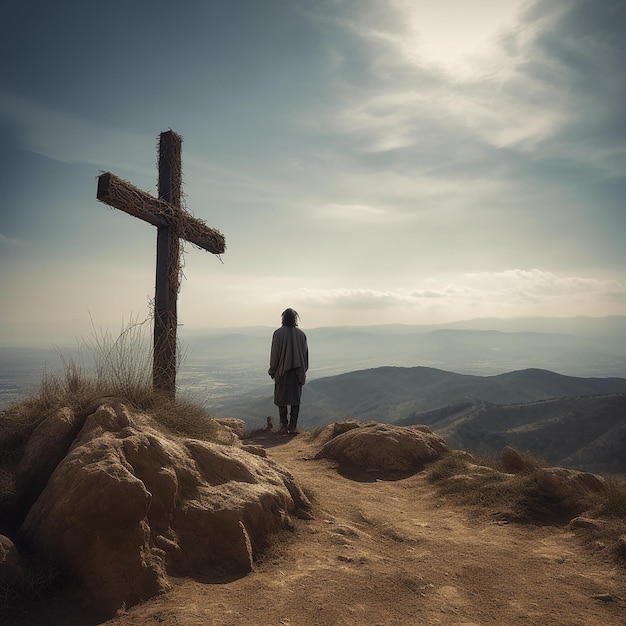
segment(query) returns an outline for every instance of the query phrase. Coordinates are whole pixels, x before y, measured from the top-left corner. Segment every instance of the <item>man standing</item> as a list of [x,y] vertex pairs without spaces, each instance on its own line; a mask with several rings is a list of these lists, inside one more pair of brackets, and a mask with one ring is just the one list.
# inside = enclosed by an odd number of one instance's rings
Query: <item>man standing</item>
[[[297,434],[296,430],[301,398],[302,388],[306,380],[306,373],[308,369],[308,352],[307,339],[305,333],[297,327],[299,316],[295,310],[288,308],[282,314],[282,326],[273,333],[270,355],[270,365],[268,373],[275,382],[274,395],[274,404],[279,407],[279,413],[281,426],[279,432],[283,432]],[[290,413],[288,422],[288,407],[290,407]]]

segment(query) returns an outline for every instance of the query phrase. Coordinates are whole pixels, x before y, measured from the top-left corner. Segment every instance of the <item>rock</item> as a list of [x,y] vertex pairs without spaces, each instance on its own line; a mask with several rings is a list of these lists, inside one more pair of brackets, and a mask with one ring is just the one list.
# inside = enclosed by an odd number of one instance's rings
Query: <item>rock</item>
[[214,421],[223,426],[229,429],[240,439],[244,438],[245,432],[245,423],[243,420],[235,418],[214,418]]
[[332,439],[350,430],[361,427],[366,424],[355,420],[345,420],[345,421],[333,423],[323,428],[323,429],[317,436],[318,441],[322,443],[326,443]]
[[245,444],[247,445],[242,445],[242,449],[252,454],[255,454],[264,458],[267,458],[267,453],[265,449],[261,446],[250,444]]
[[218,443],[224,445],[241,447],[242,443],[241,438],[228,426],[224,425],[217,420],[213,420],[215,427],[211,433],[211,438],[214,443]]
[[[441,457],[448,449],[444,440],[425,426],[399,426],[375,423],[361,425],[357,422],[351,422],[348,429],[328,441],[314,458],[330,458],[369,471],[396,473],[408,473],[420,470],[424,465]],[[338,432],[343,429],[338,427]]]
[[364,424],[359,422],[355,420],[344,420],[346,421],[334,423],[330,426],[328,435],[330,439],[334,438],[344,433],[354,429],[362,427]]
[[118,410],[119,409],[126,405],[126,401],[122,397],[113,395],[104,395],[102,396],[92,398],[87,404],[83,412],[84,416],[90,415],[97,411],[99,407],[106,404]]
[[21,559],[14,544],[8,537],[0,534],[0,583],[6,583],[11,582],[22,575]]
[[515,473],[519,473],[531,471],[538,466],[527,459],[515,449],[507,445],[502,451],[501,455],[501,459],[504,467],[507,472]]
[[60,560],[80,579],[87,602],[108,616],[124,605],[130,606],[168,588],[168,574],[212,576],[245,574],[251,570],[254,556],[268,541],[269,535],[292,525],[291,515],[309,507],[308,500],[291,474],[273,462],[237,447],[165,435],[155,427],[149,416],[131,412],[121,403],[114,406],[104,404],[88,417],[66,456],[58,465],[40,496],[28,513],[21,530],[23,537],[40,553]]
[[537,469],[534,475],[540,489],[546,494],[566,507],[574,510],[578,508],[583,499],[594,493],[601,492],[604,488],[604,479],[597,475],[565,468],[555,467],[557,468],[545,468]]
[[476,465],[476,460],[474,456],[470,453],[466,451],[462,450],[455,450],[455,455],[457,458],[466,462],[473,465]]
[[615,597],[608,593],[601,593],[592,596],[593,599],[608,603],[609,602],[615,601]]
[[601,520],[586,517],[582,516],[579,516],[574,518],[569,522],[568,527],[572,529],[592,530],[596,531],[600,530],[605,523]]
[[31,506],[43,490],[52,473],[69,449],[80,427],[82,422],[70,408],[61,408],[41,422],[34,431],[26,445],[24,453],[16,469],[15,480],[16,491],[18,495],[20,509],[24,512]]
[[623,558],[626,558],[626,534],[622,534],[617,540],[616,549],[618,555]]
[[599,475],[587,472],[577,472],[574,480],[584,489],[597,493],[602,493],[605,489],[605,478]]

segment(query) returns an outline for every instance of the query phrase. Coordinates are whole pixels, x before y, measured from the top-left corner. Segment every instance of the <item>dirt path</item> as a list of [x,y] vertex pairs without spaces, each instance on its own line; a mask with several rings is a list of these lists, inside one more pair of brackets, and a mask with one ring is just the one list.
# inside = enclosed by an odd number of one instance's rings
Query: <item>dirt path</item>
[[579,545],[573,534],[561,528],[506,525],[471,518],[469,509],[452,507],[439,498],[421,475],[394,482],[363,482],[341,476],[330,461],[308,460],[317,448],[305,435],[289,438],[272,435],[261,440],[270,457],[291,470],[315,500],[313,521],[298,521],[295,531],[265,556],[253,574],[225,584],[208,584],[187,580],[178,581],[170,593],[130,610],[127,614],[106,624],[131,626],[157,623],[189,626],[254,624],[259,626],[370,625],[412,624],[472,626],[528,624],[582,626],[626,625],[626,572],[609,563],[599,561]]
[[511,626],[516,625],[595,626],[626,625],[626,570],[602,561],[583,548],[572,533],[562,528],[525,526],[495,523],[472,515],[471,509],[452,506],[439,497],[421,474],[399,481],[360,481],[342,476],[330,461],[308,460],[318,448],[308,436],[282,437],[273,434],[256,441],[267,448],[268,456],[289,469],[314,499],[314,520],[297,520],[296,528],[266,554],[251,575],[225,583],[214,584],[185,579],[175,581],[173,589],[105,623],[109,626],[143,626],[150,624],[192,626],[252,624],[256,626],[381,625]]

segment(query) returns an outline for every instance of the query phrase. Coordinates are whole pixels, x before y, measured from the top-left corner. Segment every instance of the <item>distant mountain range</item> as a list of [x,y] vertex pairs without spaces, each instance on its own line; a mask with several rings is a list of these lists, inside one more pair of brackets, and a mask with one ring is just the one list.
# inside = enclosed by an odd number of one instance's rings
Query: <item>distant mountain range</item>
[[[300,423],[304,428],[349,419],[401,424],[426,424],[446,438],[450,446],[477,452],[499,453],[506,444],[545,459],[549,463],[594,471],[626,473],[626,377],[586,378],[561,375],[551,371],[531,368],[492,376],[477,376],[424,367],[380,367],[317,379],[307,383],[303,396]],[[270,394],[259,397],[257,391],[235,398],[229,405],[229,414],[246,420],[250,427],[261,425],[267,415],[277,414]]]
[[[487,375],[528,368],[540,368],[574,376],[626,376],[626,315],[602,318],[564,318],[478,319],[438,325],[391,325],[327,327],[304,329],[308,336],[311,355],[310,379],[386,365],[407,367],[425,366],[468,374]],[[197,363],[213,362],[238,363],[254,371],[261,384],[266,378],[272,328],[247,328],[181,332],[181,338],[191,360]]]

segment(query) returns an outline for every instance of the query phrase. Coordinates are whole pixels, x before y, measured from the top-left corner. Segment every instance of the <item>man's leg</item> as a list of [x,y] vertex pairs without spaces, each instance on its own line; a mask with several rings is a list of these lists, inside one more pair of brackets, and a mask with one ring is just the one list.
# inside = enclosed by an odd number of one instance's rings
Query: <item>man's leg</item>
[[296,430],[297,424],[299,414],[299,410],[300,406],[298,405],[291,405],[290,420],[288,428],[291,430]]
[[280,427],[282,431],[283,430],[287,429],[288,425],[288,419],[287,414],[288,412],[286,404],[285,406],[279,406]]

